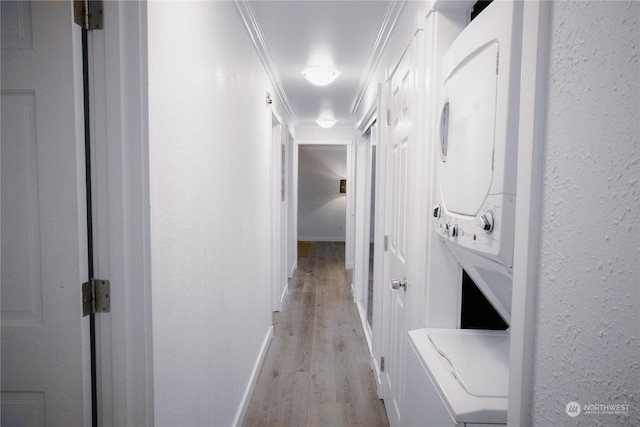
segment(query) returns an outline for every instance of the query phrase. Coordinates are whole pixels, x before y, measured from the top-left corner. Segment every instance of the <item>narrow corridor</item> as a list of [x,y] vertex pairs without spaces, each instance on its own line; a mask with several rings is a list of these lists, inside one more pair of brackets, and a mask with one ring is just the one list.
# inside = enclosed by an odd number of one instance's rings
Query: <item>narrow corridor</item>
[[244,420],[245,426],[389,426],[382,400],[377,397],[373,375],[370,368],[368,348],[356,307],[352,301],[350,285],[350,272],[344,269],[344,243],[323,243],[313,242],[309,256],[298,258],[298,270],[290,281],[288,297],[281,312],[274,314],[274,336],[267,354]]

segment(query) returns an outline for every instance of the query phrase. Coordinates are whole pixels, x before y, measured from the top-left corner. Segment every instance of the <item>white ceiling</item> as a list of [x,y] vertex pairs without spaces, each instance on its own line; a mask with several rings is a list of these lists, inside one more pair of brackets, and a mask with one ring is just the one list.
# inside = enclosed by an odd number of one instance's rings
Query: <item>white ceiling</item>
[[[337,121],[336,126],[352,126],[356,123],[351,110],[361,93],[375,64],[375,56],[379,54],[390,15],[396,2],[384,0],[368,1],[330,1],[326,0],[312,1],[301,0],[287,1],[254,0],[243,2],[238,7],[259,50],[268,70],[276,82],[276,90],[284,100],[297,125],[315,125],[315,119],[332,115]],[[332,84],[323,87],[313,86],[301,74],[302,70],[312,66],[331,66],[337,68],[341,74]]]

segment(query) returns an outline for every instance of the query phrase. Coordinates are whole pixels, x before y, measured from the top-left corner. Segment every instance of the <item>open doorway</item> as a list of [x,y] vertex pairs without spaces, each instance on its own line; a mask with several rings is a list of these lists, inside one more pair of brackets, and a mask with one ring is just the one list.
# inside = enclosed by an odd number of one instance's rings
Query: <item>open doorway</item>
[[375,230],[376,218],[375,214],[376,196],[377,154],[377,123],[375,119],[362,129],[362,133],[355,150],[355,212],[356,216],[355,239],[354,295],[355,301],[358,307],[364,328],[371,348],[374,325],[374,303],[376,296],[374,281],[375,259]]
[[375,142],[377,138],[371,137],[371,134],[377,131],[375,122],[369,130],[370,138],[370,156],[369,167],[370,169],[368,185],[369,189],[368,193],[369,199],[367,205],[369,212],[368,217],[370,221],[368,226],[369,232],[368,260],[367,300],[367,322],[370,328],[373,328],[373,311],[374,289],[373,283],[374,281],[374,253],[375,231],[375,217],[376,181],[376,176],[377,170],[376,166],[377,154],[377,146]]
[[348,181],[345,188],[341,188],[341,180],[347,180],[347,145],[310,145],[304,144],[298,146],[298,241],[303,242],[323,241],[340,242],[346,242],[347,195]]

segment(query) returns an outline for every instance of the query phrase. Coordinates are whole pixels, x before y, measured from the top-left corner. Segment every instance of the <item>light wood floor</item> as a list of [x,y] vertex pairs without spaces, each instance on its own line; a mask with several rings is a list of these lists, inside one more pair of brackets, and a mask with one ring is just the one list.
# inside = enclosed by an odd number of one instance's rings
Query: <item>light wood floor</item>
[[377,399],[374,380],[370,367],[368,349],[356,307],[351,298],[350,273],[344,269],[344,243],[317,243],[313,242],[309,256],[298,258],[298,269],[289,284],[289,294],[281,312],[274,314],[274,336],[269,348],[242,426],[388,426],[388,421],[382,400]]

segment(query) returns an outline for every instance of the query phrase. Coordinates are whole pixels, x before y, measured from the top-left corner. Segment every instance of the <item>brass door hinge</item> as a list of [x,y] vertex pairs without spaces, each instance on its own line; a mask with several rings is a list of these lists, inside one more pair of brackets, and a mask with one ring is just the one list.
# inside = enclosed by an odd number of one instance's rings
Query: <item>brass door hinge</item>
[[103,29],[103,0],[73,0],[74,8],[74,22],[83,28],[89,30]]
[[108,280],[92,279],[89,281],[82,284],[82,295],[83,317],[93,313],[104,312],[110,312],[110,283]]

